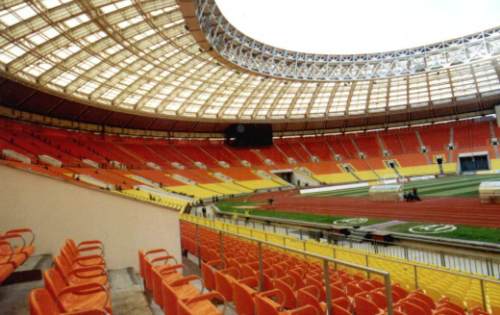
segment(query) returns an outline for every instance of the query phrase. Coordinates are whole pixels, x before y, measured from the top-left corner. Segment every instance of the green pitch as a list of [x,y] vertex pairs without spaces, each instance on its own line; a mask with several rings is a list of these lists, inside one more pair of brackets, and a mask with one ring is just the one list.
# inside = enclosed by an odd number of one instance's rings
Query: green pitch
[[[414,235],[432,236],[433,237],[448,238],[483,242],[500,243],[500,234],[498,229],[492,228],[484,228],[461,225],[447,225],[454,228],[448,230],[446,225],[431,225],[428,223],[407,222],[402,224],[391,226],[387,229],[390,231]],[[430,229],[426,229],[426,227],[431,227]],[[431,228],[436,227],[435,230]]]
[[[483,181],[493,180],[500,181],[500,174],[496,174],[494,175],[457,176],[444,177],[435,179],[405,183],[404,188],[406,191],[417,187],[420,197],[478,197],[478,190],[479,184]],[[348,197],[363,197],[368,196],[368,187],[361,187],[363,188],[358,188],[339,191],[326,192],[309,194],[309,196],[316,196],[323,197],[327,196]]]
[[[482,181],[495,180],[500,181],[500,174],[493,175],[457,176],[444,177],[430,180],[411,182],[404,185],[404,190],[409,190],[416,187],[421,197],[478,197],[478,189],[479,185]],[[485,242],[500,243],[500,234],[497,229],[491,228],[484,228],[459,225],[453,225],[453,229],[447,229],[429,222],[423,223],[408,222],[392,226],[386,228],[390,231],[409,234],[420,235]],[[254,202],[232,201],[224,201],[217,204],[220,210],[226,212],[276,218],[280,218],[318,223],[331,224],[335,221],[345,220],[353,218],[338,216],[333,216],[294,212],[283,209],[279,211],[273,211],[260,209],[261,203]],[[324,197],[328,196],[345,197],[364,197],[368,196],[368,187],[340,191],[310,194],[311,197]],[[365,226],[389,221],[386,219],[367,219],[367,222],[355,225]],[[435,225],[435,231],[430,231]]]

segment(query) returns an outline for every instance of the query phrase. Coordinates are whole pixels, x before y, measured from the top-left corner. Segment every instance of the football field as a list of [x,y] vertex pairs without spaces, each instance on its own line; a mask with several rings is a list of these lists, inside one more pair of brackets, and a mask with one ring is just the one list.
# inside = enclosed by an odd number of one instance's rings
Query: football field
[[[500,181],[500,175],[476,175],[474,176],[453,176],[413,182],[404,184],[404,191],[416,188],[423,202],[403,202],[371,201],[368,197],[368,187],[338,191],[301,195],[296,191],[271,193],[221,202],[218,205],[221,210],[226,212],[247,213],[258,216],[271,217],[328,224],[349,225],[349,222],[356,222],[356,225],[369,227],[381,223],[387,223],[383,230],[402,233],[476,241],[500,243],[500,204],[480,204],[479,199],[478,186],[483,181]],[[267,202],[271,197],[274,201],[272,205]]]

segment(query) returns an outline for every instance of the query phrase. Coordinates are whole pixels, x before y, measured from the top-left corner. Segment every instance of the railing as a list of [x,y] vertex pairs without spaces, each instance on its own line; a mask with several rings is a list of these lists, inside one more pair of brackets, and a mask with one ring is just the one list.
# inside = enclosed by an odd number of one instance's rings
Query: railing
[[224,235],[236,237],[257,244],[259,277],[258,286],[258,292],[262,291],[262,284],[264,280],[263,259],[263,250],[264,246],[274,248],[296,254],[313,259],[321,261],[323,269],[323,279],[325,287],[327,308],[327,315],[333,314],[332,309],[332,296],[330,284],[330,264],[333,264],[334,270],[341,266],[351,269],[357,270],[367,274],[368,279],[373,275],[379,275],[383,280],[387,306],[387,315],[393,315],[392,284],[389,272],[382,271],[377,269],[340,260],[333,258],[290,247],[286,244],[280,245],[269,241],[254,237],[232,232],[224,229],[224,226],[230,227],[222,222],[222,226],[216,227],[219,222],[190,215],[182,215],[181,219],[189,222],[195,225],[196,229],[196,234],[195,238],[198,261],[199,266],[201,267],[200,242],[200,234],[199,230],[200,226],[213,231],[219,235],[219,254],[224,258]]
[[411,290],[423,289],[436,300],[445,295],[458,304],[465,303],[469,308],[480,306],[493,313],[500,312],[500,281],[491,278],[478,276],[454,271],[447,269],[385,256],[343,248],[322,243],[312,240],[302,240],[282,234],[269,232],[229,223],[216,219],[208,219],[191,215],[183,215],[181,219],[233,235],[296,252],[304,253],[304,255],[318,255],[323,259],[328,259],[332,262],[346,264],[353,264],[358,268],[362,267],[383,271],[390,274],[390,279],[395,283],[399,283]]
[[[294,226],[274,221],[272,218],[258,218],[257,220],[261,222],[271,222],[271,224],[256,223],[253,217],[248,221],[243,219],[235,220],[223,216],[220,218],[226,222],[231,222],[238,225],[242,223],[247,227],[251,226],[252,228],[275,233],[281,230],[286,235],[297,235],[301,240],[308,239],[308,235],[322,233],[323,237],[333,242],[336,246],[358,250],[366,251],[375,254],[379,254],[405,260],[410,262],[414,262],[430,264],[440,267],[448,268],[463,272],[488,276],[500,279],[500,253],[490,255],[482,253],[476,248],[470,247],[474,254],[467,254],[443,248],[439,249],[433,249],[428,246],[424,248],[422,247],[370,239],[354,240],[343,234],[327,231],[323,231],[319,228],[311,228]],[[430,242],[425,242],[431,245],[437,245],[442,247],[443,244],[434,244]],[[226,216],[232,215],[228,212]]]

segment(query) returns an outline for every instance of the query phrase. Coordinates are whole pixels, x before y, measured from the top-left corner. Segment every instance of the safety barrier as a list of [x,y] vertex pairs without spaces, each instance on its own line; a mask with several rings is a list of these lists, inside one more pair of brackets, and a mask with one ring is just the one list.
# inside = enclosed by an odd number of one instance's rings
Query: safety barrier
[[[462,304],[469,309],[479,305],[491,313],[496,314],[500,312],[500,281],[487,277],[481,277],[454,271],[445,268],[441,268],[390,257],[367,253],[310,240],[301,240],[294,237],[255,229],[249,227],[226,223],[222,220],[206,218],[183,214],[180,219],[226,233],[265,244],[274,246],[313,257],[318,257],[331,263],[342,264],[348,268],[361,269],[363,265],[368,277],[373,270],[382,275],[384,279],[392,279],[393,283],[398,283],[404,286],[409,290],[423,289],[436,300],[444,296],[448,297],[453,303]],[[380,273],[381,269],[385,273]]]

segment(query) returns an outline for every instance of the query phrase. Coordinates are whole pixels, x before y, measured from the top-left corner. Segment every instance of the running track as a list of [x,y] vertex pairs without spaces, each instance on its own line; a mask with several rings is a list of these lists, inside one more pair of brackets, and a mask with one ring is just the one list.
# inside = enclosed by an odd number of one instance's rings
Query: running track
[[264,205],[260,209],[277,209],[288,212],[295,212],[321,214],[336,216],[363,217],[393,219],[421,222],[438,223],[460,224],[484,227],[493,227],[500,228],[500,204],[481,204],[478,198],[452,197],[429,197],[420,202],[414,202],[410,203],[404,202],[372,201],[365,197],[320,197],[302,196],[296,191],[281,192],[261,194],[244,199],[250,201],[265,201],[271,197],[275,200],[271,208],[268,204]]

